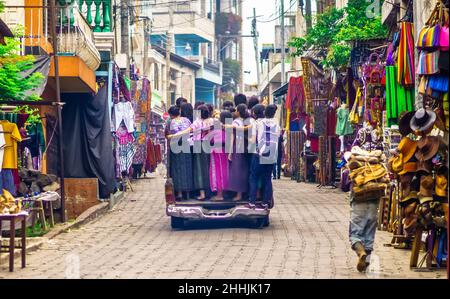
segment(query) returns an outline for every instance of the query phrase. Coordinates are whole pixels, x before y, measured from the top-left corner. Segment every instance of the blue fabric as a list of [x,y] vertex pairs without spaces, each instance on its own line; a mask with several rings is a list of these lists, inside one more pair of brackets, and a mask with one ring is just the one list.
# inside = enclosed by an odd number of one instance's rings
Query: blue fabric
[[13,175],[12,170],[8,169],[4,169],[1,171],[0,182],[0,191],[4,189],[8,190],[13,196],[16,196],[16,188],[14,183],[14,179]]
[[252,158],[250,170],[249,184],[250,190],[250,196],[249,201],[254,204],[256,202],[256,198],[258,187],[258,182],[261,178],[262,182],[262,199],[263,203],[269,203],[272,197],[273,192],[272,183],[272,175],[274,164],[261,164],[259,155],[254,154]]
[[349,230],[349,237],[352,247],[355,243],[360,242],[363,244],[366,250],[372,251],[377,227],[378,216],[378,212],[379,200],[372,200],[374,201],[358,202],[352,201],[351,206],[351,212]]

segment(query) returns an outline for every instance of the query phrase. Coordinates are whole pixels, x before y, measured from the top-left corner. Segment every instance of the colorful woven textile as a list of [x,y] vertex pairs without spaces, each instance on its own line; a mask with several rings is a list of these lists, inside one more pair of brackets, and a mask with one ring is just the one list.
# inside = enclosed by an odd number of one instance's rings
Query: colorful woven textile
[[407,22],[401,22],[400,41],[398,52],[397,64],[398,68],[397,80],[398,84],[409,87],[415,85],[414,59],[414,54],[413,27],[413,23]]
[[399,116],[401,112],[406,111],[413,111],[414,107],[414,88],[406,88],[398,83],[396,79],[397,77],[397,66],[386,66],[386,114],[388,126],[396,123]]

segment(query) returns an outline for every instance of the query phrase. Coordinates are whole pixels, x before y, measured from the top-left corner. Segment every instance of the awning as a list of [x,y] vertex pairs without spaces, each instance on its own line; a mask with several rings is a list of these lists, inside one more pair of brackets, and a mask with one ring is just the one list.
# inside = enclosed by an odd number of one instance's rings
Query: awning
[[280,87],[273,92],[273,96],[275,97],[279,97],[284,95],[287,94],[289,83],[286,83]]

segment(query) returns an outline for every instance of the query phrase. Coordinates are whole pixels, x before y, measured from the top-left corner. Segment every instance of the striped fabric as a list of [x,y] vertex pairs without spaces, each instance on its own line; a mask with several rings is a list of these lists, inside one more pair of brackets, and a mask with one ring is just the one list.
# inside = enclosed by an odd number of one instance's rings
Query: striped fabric
[[412,86],[415,84],[414,61],[414,52],[413,29],[414,31],[413,23],[407,22],[401,22],[400,41],[398,52],[397,64],[398,68],[397,79],[398,84],[405,86]]
[[434,25],[430,27],[428,26],[423,27],[419,34],[417,42],[417,48],[422,49],[434,49],[439,47],[440,35],[441,28],[440,25]]
[[419,58],[419,61],[416,72],[420,75],[428,75],[435,74],[439,72],[439,51],[431,52],[421,51]]
[[127,144],[119,146],[119,159],[120,171],[123,172],[128,172],[132,164],[133,158],[136,152],[136,148],[134,144],[130,143]]

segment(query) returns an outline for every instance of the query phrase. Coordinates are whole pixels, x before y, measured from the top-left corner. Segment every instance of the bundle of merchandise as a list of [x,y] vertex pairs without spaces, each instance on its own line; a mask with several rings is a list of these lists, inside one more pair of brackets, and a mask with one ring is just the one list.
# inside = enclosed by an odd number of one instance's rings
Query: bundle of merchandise
[[389,182],[389,178],[386,178],[387,171],[383,163],[386,158],[381,150],[369,151],[364,150],[357,146],[354,146],[350,152],[345,153],[345,159],[348,161],[347,166],[350,171],[349,177],[352,183],[353,200],[360,201],[377,199],[385,195],[385,191]]
[[4,189],[3,188],[3,193],[0,197],[0,214],[16,214],[20,212],[22,208],[21,206],[21,202],[19,201],[16,202],[14,197],[12,196],[10,192]]

